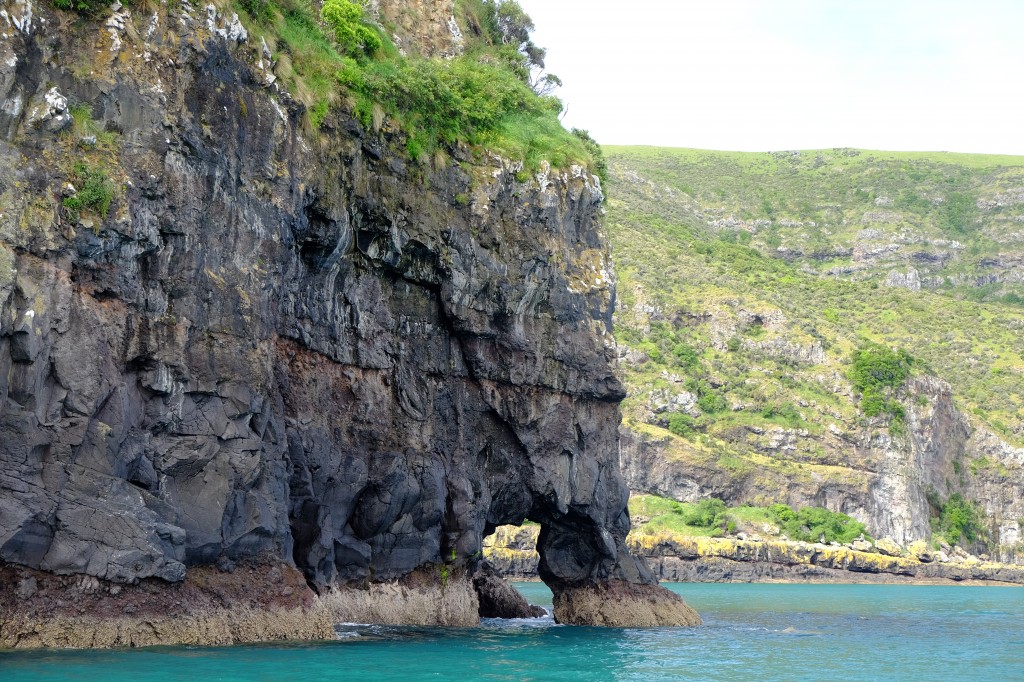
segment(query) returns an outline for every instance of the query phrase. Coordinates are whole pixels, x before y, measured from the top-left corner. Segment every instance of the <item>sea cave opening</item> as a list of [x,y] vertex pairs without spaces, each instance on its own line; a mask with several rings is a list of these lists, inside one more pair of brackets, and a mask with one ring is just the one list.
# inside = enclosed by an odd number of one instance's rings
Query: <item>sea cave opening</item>
[[480,617],[485,618],[530,618],[545,617],[549,614],[543,607],[530,604],[524,595],[512,585],[512,581],[539,581],[538,568],[540,557],[538,550],[538,541],[541,529],[540,523],[527,518],[518,524],[489,525],[482,543],[481,561],[473,579],[475,588],[480,601]]

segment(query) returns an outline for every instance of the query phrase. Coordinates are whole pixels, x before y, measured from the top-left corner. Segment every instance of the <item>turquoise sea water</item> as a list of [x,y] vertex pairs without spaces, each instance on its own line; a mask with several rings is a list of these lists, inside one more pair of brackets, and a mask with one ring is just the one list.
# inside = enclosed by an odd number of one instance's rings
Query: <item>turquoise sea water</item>
[[[411,680],[950,680],[1024,680],[1024,589],[956,586],[691,584],[670,586],[703,614],[705,626],[685,629],[611,629],[556,626],[549,618],[524,621],[490,621],[474,629],[400,628],[339,625],[340,641],[328,643],[212,648],[167,647],[143,650],[0,653],[0,682],[71,680],[83,682],[210,680],[238,681]],[[518,584],[531,601],[550,607],[550,593],[542,584]]]

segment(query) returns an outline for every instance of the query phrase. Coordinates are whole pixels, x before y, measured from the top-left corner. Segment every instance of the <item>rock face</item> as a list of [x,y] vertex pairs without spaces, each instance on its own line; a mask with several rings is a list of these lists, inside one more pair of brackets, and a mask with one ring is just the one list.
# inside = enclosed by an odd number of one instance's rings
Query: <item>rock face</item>
[[[531,519],[541,523],[542,576],[559,595],[604,584],[641,585],[645,600],[674,599],[625,548],[627,491],[618,469],[617,428],[623,389],[609,367],[614,286],[599,223],[600,187],[580,168],[517,181],[519,167],[493,157],[478,163],[458,149],[449,165],[416,165],[407,159],[400,133],[371,134],[343,115],[332,115],[316,134],[304,130],[301,109],[268,84],[259,48],[248,46],[229,16],[197,14],[186,4],[160,10],[137,32],[62,30],[44,6],[23,31],[5,28],[0,41],[0,189],[0,561],[62,575],[81,574],[123,584],[149,578],[180,583],[190,568],[265,554],[294,562],[314,589],[397,580],[424,566],[462,565],[496,525]],[[61,204],[62,192],[79,159],[105,167],[117,186],[109,216],[75,219]],[[55,92],[73,104],[86,104],[109,142],[97,147],[29,120],[30,102],[51,102]],[[92,73],[69,66],[96,63]]]
[[[945,497],[956,491],[977,502],[992,521],[991,539],[999,544],[999,559],[1011,563],[1019,556],[1020,521],[1024,516],[1024,495],[1019,487],[1007,483],[1020,479],[1024,468],[1024,450],[1012,447],[992,433],[973,426],[955,404],[948,384],[933,377],[922,376],[909,379],[900,396],[907,415],[905,432],[897,437],[870,424],[849,432],[827,431],[817,436],[805,433],[792,435],[818,443],[826,452],[835,453],[826,466],[813,469],[766,467],[737,473],[712,461],[687,462],[685,467],[665,454],[667,444],[623,428],[621,435],[621,465],[630,489],[690,502],[714,496],[734,505],[749,502],[768,504],[780,501],[795,507],[818,506],[846,513],[866,523],[874,537],[890,537],[904,545],[930,535],[929,492]],[[783,450],[790,444],[781,436],[774,439],[767,453]]]
[[259,561],[228,565],[193,567],[183,581],[171,584],[154,578],[132,585],[112,583],[86,575],[64,576],[10,566],[0,567],[0,649],[31,648],[95,648],[152,646],[174,642],[191,645],[228,645],[271,640],[328,639],[334,635],[332,614],[325,603],[307,589],[302,574],[291,566],[264,556]]
[[480,602],[479,613],[481,617],[498,618],[534,618],[544,616],[547,612],[541,607],[529,604],[519,592],[505,581],[501,575],[488,563],[482,562],[481,566],[473,577],[474,586]]
[[370,12],[386,23],[394,26],[396,31],[393,36],[396,46],[408,53],[434,56],[447,57],[461,53],[463,45],[463,36],[454,17],[454,0],[369,0],[368,5]]

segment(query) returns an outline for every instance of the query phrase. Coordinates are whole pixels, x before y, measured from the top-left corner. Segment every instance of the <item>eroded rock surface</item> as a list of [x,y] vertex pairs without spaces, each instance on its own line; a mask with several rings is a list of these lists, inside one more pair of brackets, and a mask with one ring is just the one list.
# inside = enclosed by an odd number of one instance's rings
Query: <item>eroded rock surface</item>
[[479,616],[487,618],[535,618],[544,616],[547,612],[541,607],[529,604],[522,594],[513,587],[487,562],[482,562],[473,576],[474,589],[479,596]]
[[[294,562],[314,589],[391,582],[426,566],[462,566],[495,526],[530,518],[542,524],[542,573],[558,594],[605,584],[654,586],[654,577],[625,549],[627,492],[618,469],[618,404],[625,393],[610,369],[613,280],[599,221],[601,191],[584,169],[545,172],[520,183],[517,165],[456,149],[449,164],[409,162],[400,133],[371,134],[340,113],[313,134],[303,125],[302,110],[268,82],[262,48],[218,31],[231,17],[201,15],[186,3],[147,17],[118,14],[136,27],[114,41],[102,30],[69,30],[40,6],[47,30],[4,31],[0,41],[0,337],[0,561],[62,575],[84,575],[124,584],[152,578],[178,584],[192,568],[267,554]],[[117,188],[109,214],[73,216],[61,205],[77,160],[103,166]],[[106,133],[98,147],[34,122],[23,102],[45,101],[54,88],[73,106],[88,105],[93,128]]]

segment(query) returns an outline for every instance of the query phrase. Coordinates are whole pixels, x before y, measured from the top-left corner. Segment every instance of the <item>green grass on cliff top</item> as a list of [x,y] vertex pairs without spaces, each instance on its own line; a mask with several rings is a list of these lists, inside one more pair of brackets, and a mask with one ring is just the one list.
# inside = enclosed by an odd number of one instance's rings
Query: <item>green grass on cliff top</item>
[[373,34],[381,47],[369,52],[339,43],[320,17],[318,3],[307,0],[235,0],[233,5],[257,44],[262,37],[272,49],[278,75],[291,94],[306,106],[311,129],[318,130],[332,109],[340,107],[357,116],[367,129],[379,130],[388,120],[406,134],[406,151],[415,160],[435,158],[436,154],[459,143],[493,151],[513,160],[522,160],[528,171],[536,170],[543,160],[560,169],[574,163],[593,167],[593,153],[585,143],[562,126],[558,117],[563,105],[556,97],[536,94],[529,86],[523,53],[503,43],[497,29],[494,4],[477,0],[461,0],[455,5],[456,17],[465,38],[465,54],[449,59],[402,56],[390,39],[395,27],[362,21],[359,28]]
[[[729,408],[712,413],[693,406],[694,429],[680,429],[692,455],[708,450],[750,468],[752,456],[783,457],[804,467],[840,467],[850,464],[817,437],[827,429],[849,432],[864,420],[846,375],[852,350],[869,341],[905,349],[919,361],[919,368],[949,381],[959,406],[1013,444],[1024,441],[1024,288],[1013,268],[1024,259],[1024,157],[833,150],[755,154],[679,149],[605,147],[610,169],[606,223],[619,277],[616,334],[621,344],[644,353],[645,361],[623,363],[630,396],[624,404],[627,422],[665,427],[672,408],[664,400],[701,380],[706,391],[723,397]],[[889,272],[905,272],[912,267],[920,271],[924,286],[918,291],[884,285]],[[795,433],[785,454],[770,443],[772,432],[785,426]],[[998,281],[978,284],[994,272]],[[877,249],[881,257],[862,257]]]

